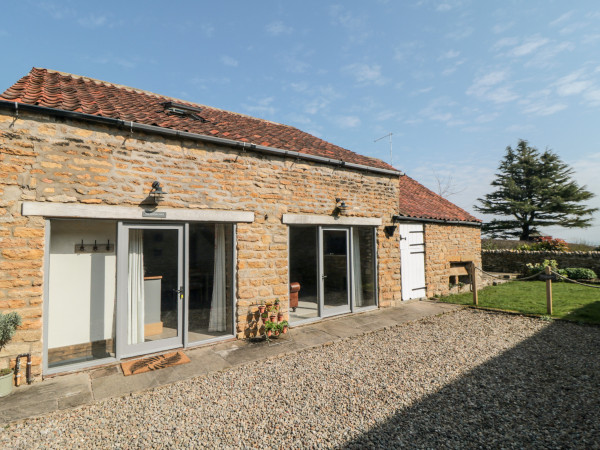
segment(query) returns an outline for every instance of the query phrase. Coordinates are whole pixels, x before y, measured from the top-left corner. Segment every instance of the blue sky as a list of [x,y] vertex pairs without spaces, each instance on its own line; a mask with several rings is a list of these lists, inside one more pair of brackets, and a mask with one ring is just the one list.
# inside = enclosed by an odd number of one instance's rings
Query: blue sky
[[[475,200],[491,190],[489,184],[506,147],[524,138],[541,150],[551,148],[576,170],[577,180],[599,196],[589,203],[600,208],[600,4],[594,1],[393,1],[170,1],[94,1],[23,1],[3,3],[0,36],[4,48],[0,73],[0,90],[6,89],[34,66],[78,74],[292,125],[349,149],[390,161],[388,140],[373,141],[392,132],[393,164],[435,191],[450,180],[454,193],[449,199],[472,213]],[[600,243],[600,214],[596,214],[594,227],[583,230],[549,229],[544,232],[572,241]]]

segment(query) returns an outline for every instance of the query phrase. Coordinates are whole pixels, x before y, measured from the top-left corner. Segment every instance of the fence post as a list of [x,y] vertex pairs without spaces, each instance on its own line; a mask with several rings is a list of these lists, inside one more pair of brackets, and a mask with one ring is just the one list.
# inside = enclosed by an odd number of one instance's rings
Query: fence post
[[550,266],[546,266],[545,271],[546,276],[547,274],[546,285],[546,290],[547,310],[547,314],[551,316],[552,314],[552,282],[551,278],[552,270]]
[[476,274],[475,263],[471,261],[469,267],[470,271],[471,279],[473,295],[473,305],[477,306],[478,304],[477,278]]

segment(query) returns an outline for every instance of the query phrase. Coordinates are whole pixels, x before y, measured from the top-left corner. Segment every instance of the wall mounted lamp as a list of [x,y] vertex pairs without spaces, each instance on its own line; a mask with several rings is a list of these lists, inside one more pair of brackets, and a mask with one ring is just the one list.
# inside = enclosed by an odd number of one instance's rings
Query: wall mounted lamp
[[152,188],[150,192],[150,197],[151,195],[153,199],[155,204],[158,204],[159,201],[163,200],[163,195],[167,193],[163,190],[161,185],[159,181],[154,181],[152,184]]
[[343,214],[347,211],[348,211],[350,207],[346,204],[344,200],[340,198],[336,198],[336,205],[335,212],[338,214]]

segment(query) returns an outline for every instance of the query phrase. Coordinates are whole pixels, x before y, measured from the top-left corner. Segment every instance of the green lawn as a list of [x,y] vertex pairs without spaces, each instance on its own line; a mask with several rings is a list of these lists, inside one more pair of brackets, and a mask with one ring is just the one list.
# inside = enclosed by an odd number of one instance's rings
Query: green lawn
[[[516,281],[494,286],[490,286],[479,291],[479,306],[529,314],[546,315],[546,289],[544,281]],[[600,289],[593,288],[562,282],[556,282],[552,284],[553,298],[553,312],[552,317],[581,322],[600,324]],[[440,298],[440,301],[459,304],[472,304],[472,293],[463,293]]]

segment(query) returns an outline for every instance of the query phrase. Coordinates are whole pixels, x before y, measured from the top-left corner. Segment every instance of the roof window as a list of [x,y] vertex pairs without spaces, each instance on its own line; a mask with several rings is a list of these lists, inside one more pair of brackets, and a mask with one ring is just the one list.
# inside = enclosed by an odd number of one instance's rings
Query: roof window
[[204,122],[208,122],[198,114],[202,111],[202,108],[190,106],[189,105],[173,102],[165,102],[163,104],[165,112],[169,115],[176,115],[184,117],[189,117],[195,120],[198,120]]

